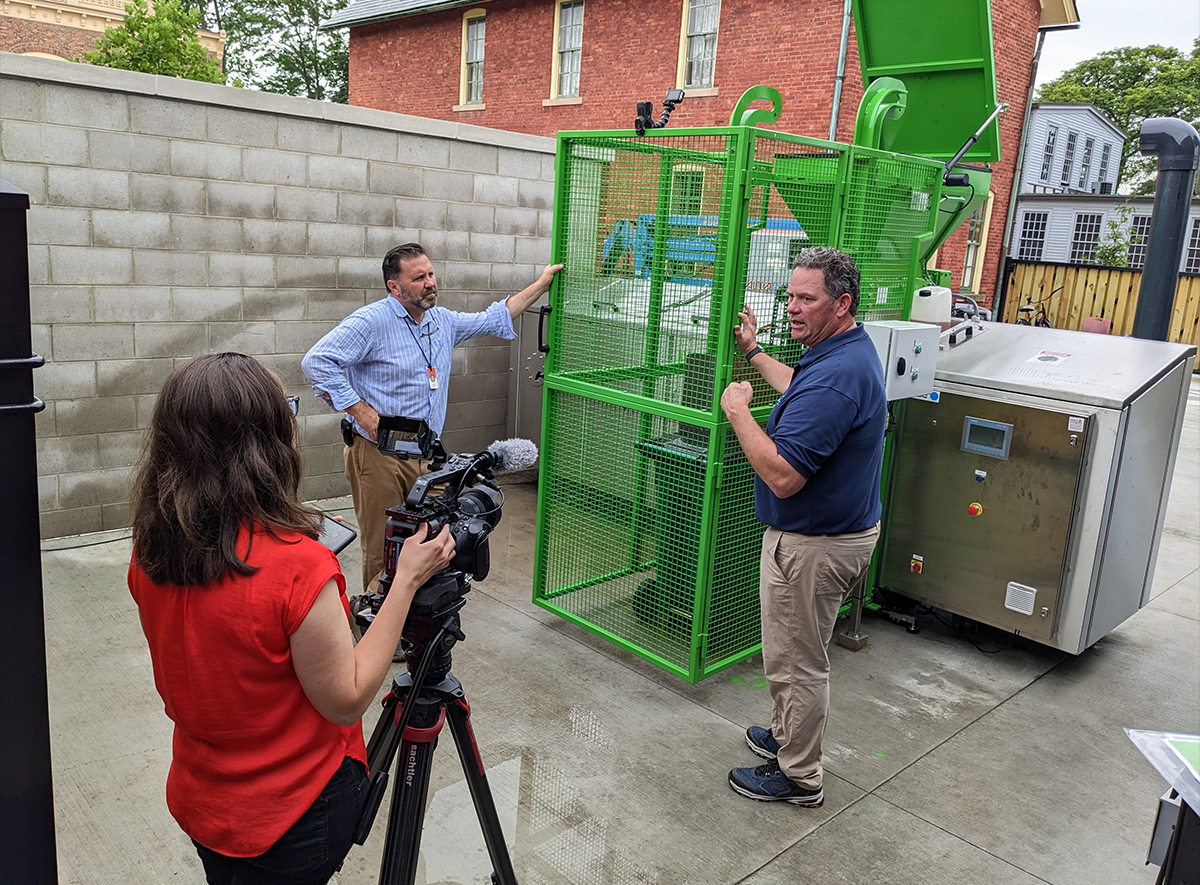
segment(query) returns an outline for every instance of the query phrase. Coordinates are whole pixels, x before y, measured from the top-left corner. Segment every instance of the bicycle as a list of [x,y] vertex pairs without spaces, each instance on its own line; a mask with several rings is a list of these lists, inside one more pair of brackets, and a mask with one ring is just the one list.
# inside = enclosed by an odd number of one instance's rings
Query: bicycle
[[1020,306],[1016,309],[1020,315],[1015,321],[1017,325],[1035,326],[1046,328],[1052,328],[1044,306],[1045,299]]

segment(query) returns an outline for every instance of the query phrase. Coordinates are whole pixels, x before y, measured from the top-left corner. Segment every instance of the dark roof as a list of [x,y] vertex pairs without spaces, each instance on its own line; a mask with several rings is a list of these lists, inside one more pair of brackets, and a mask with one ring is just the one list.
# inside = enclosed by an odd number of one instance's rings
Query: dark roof
[[321,24],[321,29],[334,29],[458,7],[473,5],[481,0],[357,0]]

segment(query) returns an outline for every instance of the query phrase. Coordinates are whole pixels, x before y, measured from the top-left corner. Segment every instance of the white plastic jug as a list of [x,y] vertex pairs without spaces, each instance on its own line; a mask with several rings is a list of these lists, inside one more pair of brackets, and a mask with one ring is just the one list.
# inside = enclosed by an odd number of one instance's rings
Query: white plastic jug
[[946,324],[951,322],[952,291],[948,288],[939,286],[927,286],[919,289],[914,293],[912,308],[910,316],[911,321],[939,324]]

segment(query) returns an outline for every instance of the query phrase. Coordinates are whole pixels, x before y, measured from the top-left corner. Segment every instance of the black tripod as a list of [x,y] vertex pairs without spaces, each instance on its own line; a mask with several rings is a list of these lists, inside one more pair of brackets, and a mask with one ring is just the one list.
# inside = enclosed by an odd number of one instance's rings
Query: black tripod
[[440,601],[429,614],[411,611],[403,632],[407,670],[395,677],[383,704],[384,709],[367,746],[369,768],[373,772],[368,796],[356,831],[355,843],[365,843],[387,786],[391,764],[399,748],[402,774],[393,791],[379,881],[381,885],[414,885],[433,754],[443,723],[449,722],[492,865],[492,881],[498,885],[518,885],[470,721],[470,708],[459,680],[450,673],[452,646],[465,638],[460,628],[459,610],[464,606],[469,583],[462,571],[438,574],[431,582],[445,583],[447,592],[433,593]]

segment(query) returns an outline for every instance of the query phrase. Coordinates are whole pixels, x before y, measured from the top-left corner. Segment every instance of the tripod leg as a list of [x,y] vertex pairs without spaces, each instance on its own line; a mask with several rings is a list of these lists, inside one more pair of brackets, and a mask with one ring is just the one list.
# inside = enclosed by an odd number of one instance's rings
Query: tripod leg
[[409,703],[417,705],[412,716],[411,724],[405,731],[397,758],[399,768],[391,804],[379,879],[380,885],[412,885],[415,881],[435,741],[445,718],[446,706],[440,698],[418,697],[409,699]]
[[497,885],[518,885],[496,809],[470,722],[469,706],[464,696],[447,705],[447,716],[489,855],[493,865],[493,882]]

